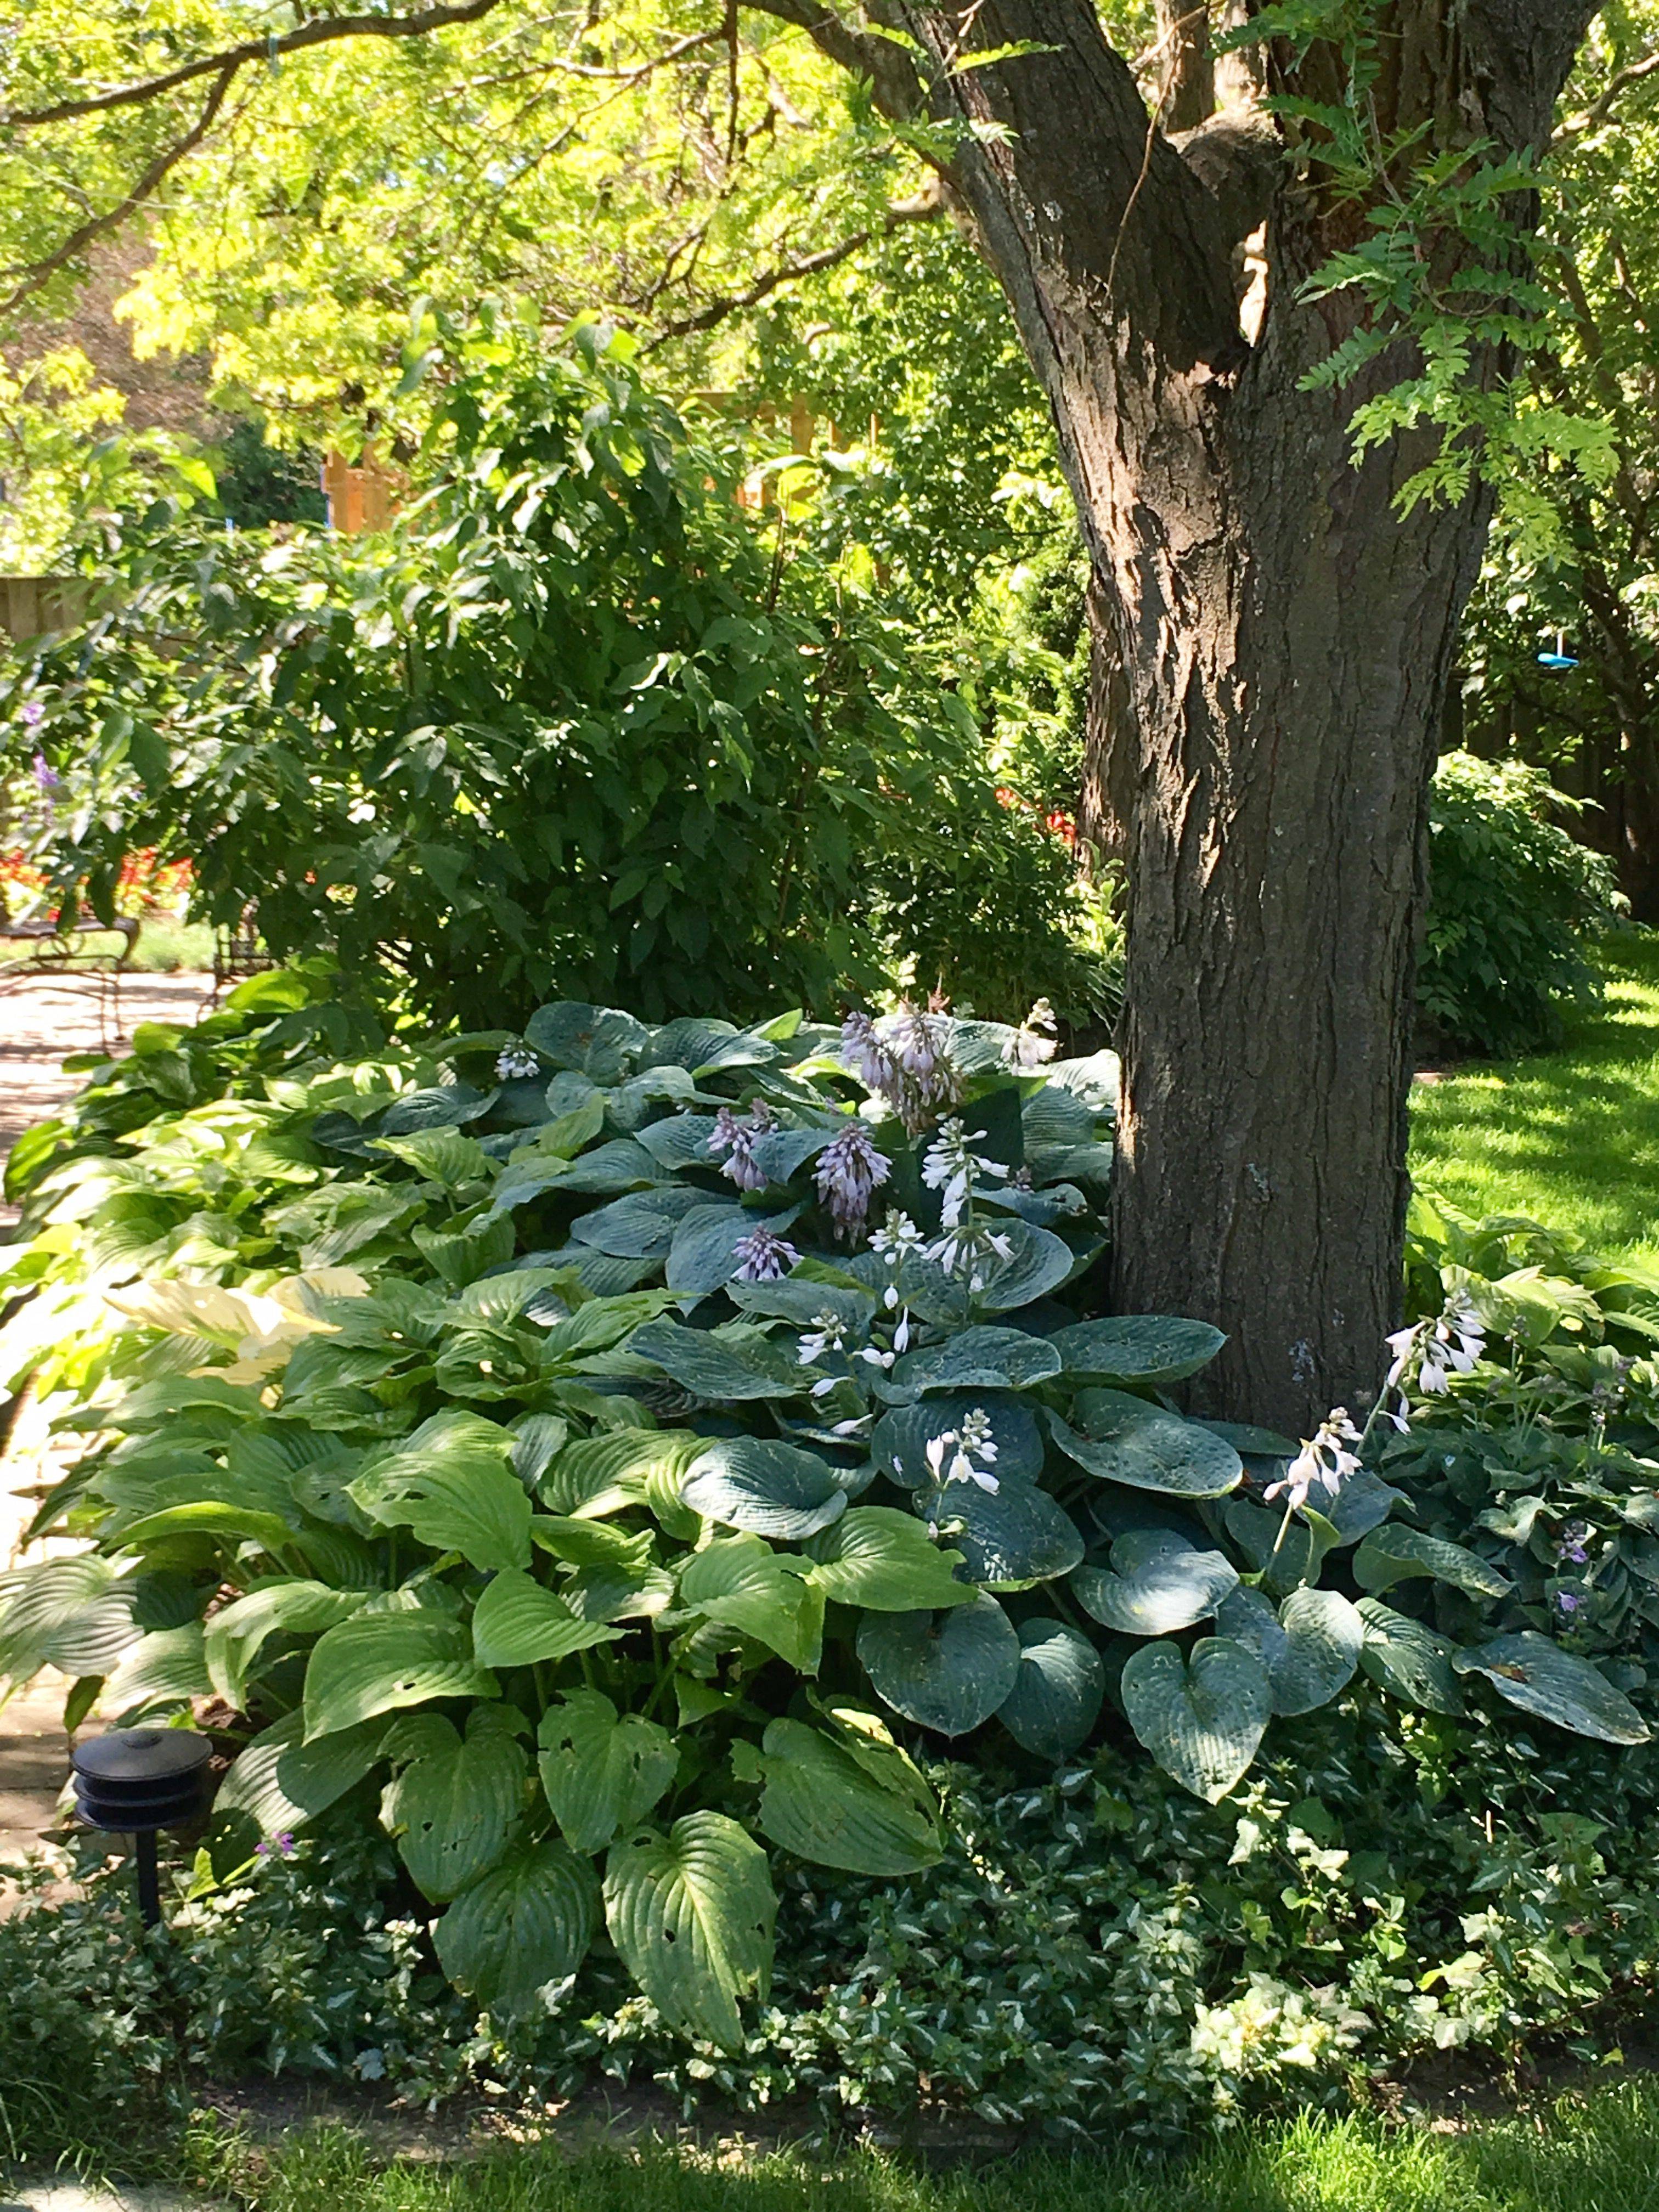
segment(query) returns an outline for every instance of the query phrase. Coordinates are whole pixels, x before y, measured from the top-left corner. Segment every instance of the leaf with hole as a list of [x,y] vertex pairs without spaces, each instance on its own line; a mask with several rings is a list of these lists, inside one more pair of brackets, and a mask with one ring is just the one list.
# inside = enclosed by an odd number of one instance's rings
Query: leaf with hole
[[669,2025],[731,2052],[740,2050],[744,2037],[738,2003],[748,1995],[764,1996],[769,1980],[777,1906],[765,1853],[735,1821],[710,1809],[685,1814],[666,1835],[648,1831],[617,1843],[610,1853],[604,1886],[607,1925],[622,1960]]
[[381,1824],[397,1838],[404,1862],[422,1894],[436,1903],[447,1901],[471,1885],[501,1857],[522,1813],[526,1773],[526,1754],[498,1708],[480,1705],[469,1715],[465,1739],[439,1716],[425,1716],[421,1752],[394,1777],[382,1796]]
[[969,1734],[997,1711],[1014,1688],[1020,1661],[1019,1640],[1003,1608],[994,1597],[980,1593],[969,1603],[947,1611],[866,1614],[857,1634],[857,1654],[883,1702],[908,1718],[947,1736]]
[[494,2014],[512,2016],[533,2011],[538,1990],[574,1973],[590,1948],[599,1922],[600,1886],[590,1862],[550,1838],[518,1850],[458,1897],[433,1927],[433,1939],[440,1963],[448,1980]]
[[514,1437],[506,1429],[480,1415],[449,1409],[428,1419],[400,1446],[375,1457],[348,1486],[348,1494],[360,1508],[385,1526],[408,1526],[420,1542],[436,1552],[457,1551],[477,1569],[526,1568],[530,1562],[530,1499],[513,1468]]
[[465,1626],[437,1612],[420,1610],[363,1613],[325,1631],[311,1650],[304,1685],[305,1739],[308,1743],[383,1713],[445,1698],[495,1697],[495,1678],[474,1661],[471,1632]]
[[655,1723],[635,1714],[619,1715],[612,1701],[596,1690],[574,1690],[546,1710],[538,1729],[538,1767],[544,1793],[566,1842],[574,1850],[590,1853],[603,1848],[618,1833],[629,1833],[650,1813],[673,1780],[679,1757],[671,1734]]
[[579,1618],[566,1601],[523,1571],[509,1569],[496,1571],[477,1598],[471,1625],[475,1657],[481,1667],[493,1668],[526,1666],[563,1659],[579,1651],[618,1639],[623,1632],[599,1621]]

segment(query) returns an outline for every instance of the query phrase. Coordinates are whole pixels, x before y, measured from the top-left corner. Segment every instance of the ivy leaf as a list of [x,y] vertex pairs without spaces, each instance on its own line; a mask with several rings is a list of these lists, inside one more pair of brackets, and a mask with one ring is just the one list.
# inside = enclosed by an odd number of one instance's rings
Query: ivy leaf
[[611,1847],[605,1881],[606,1919],[613,1943],[636,1981],[670,2025],[732,2053],[740,2050],[744,2039],[738,2002],[749,1994],[764,1995],[769,1982],[777,1905],[765,1853],[733,1820],[709,1809],[683,1816],[666,1835],[647,1830]]
[[440,1963],[450,1981],[492,2012],[511,2015],[532,2012],[540,1989],[574,1973],[591,1947],[599,1918],[600,1887],[591,1863],[556,1840],[546,1839],[516,1852],[464,1892],[434,1924],[432,1936]]
[[605,1847],[619,1832],[630,1833],[658,1802],[672,1781],[679,1758],[669,1731],[637,1714],[618,1715],[615,1704],[596,1690],[576,1690],[548,1707],[538,1729],[538,1769],[545,1795],[565,1840],[574,1850],[589,1854]]

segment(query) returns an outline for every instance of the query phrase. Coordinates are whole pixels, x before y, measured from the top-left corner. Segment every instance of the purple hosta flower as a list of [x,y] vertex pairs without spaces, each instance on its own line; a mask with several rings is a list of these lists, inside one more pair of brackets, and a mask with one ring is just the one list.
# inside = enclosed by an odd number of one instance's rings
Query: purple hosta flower
[[799,1259],[799,1250],[776,1232],[763,1224],[736,1242],[732,1250],[738,1263],[738,1279],[746,1282],[765,1282],[783,1279]]
[[509,1045],[498,1054],[495,1064],[497,1079],[502,1082],[532,1079],[540,1072],[540,1057],[533,1048],[522,1042]]
[[842,1060],[872,1091],[890,1098],[899,1087],[900,1074],[898,1064],[871,1016],[860,1010],[848,1014],[842,1029],[841,1047]]
[[1053,1060],[1057,1048],[1057,1021],[1050,1002],[1044,997],[1035,1003],[1019,1029],[1016,1030],[1004,1055],[1007,1064],[1018,1071],[1030,1071]]
[[1576,1565],[1585,1565],[1588,1559],[1587,1542],[1593,1532],[1589,1523],[1575,1518],[1565,1523],[1557,1538],[1555,1547],[1558,1560]]
[[1300,1452],[1290,1465],[1284,1478],[1264,1491],[1264,1498],[1270,1503],[1282,1496],[1287,1499],[1287,1510],[1303,1509],[1316,1485],[1333,1498],[1348,1476],[1358,1470],[1361,1463],[1358,1455],[1346,1447],[1360,1443],[1361,1436],[1344,1407],[1334,1408],[1312,1440],[1304,1440]]
[[842,1049],[845,1062],[872,1091],[886,1100],[911,1133],[918,1133],[940,1109],[952,1103],[960,1094],[961,1079],[948,1053],[948,1034],[942,1008],[920,1009],[905,1000],[896,1013],[878,1024],[861,1011],[849,1015],[842,1026]]
[[740,1189],[752,1191],[765,1188],[769,1178],[754,1158],[755,1140],[775,1127],[775,1117],[764,1102],[757,1101],[746,1115],[740,1116],[730,1106],[721,1106],[717,1111],[715,1130],[708,1141],[708,1152],[725,1156],[720,1171]]
[[1554,1603],[1559,1612],[1567,1620],[1571,1620],[1582,1608],[1583,1601],[1581,1595],[1570,1590],[1562,1589],[1555,1593]]
[[295,1846],[295,1838],[293,1832],[282,1832],[268,1840],[263,1840],[255,1846],[255,1855],[263,1857],[287,1857],[293,1855]]
[[44,791],[57,788],[61,783],[60,775],[47,762],[43,753],[37,750],[33,757],[32,773],[38,787]]
[[819,1197],[828,1207],[839,1239],[851,1239],[864,1225],[875,1189],[890,1178],[892,1161],[877,1149],[866,1129],[854,1122],[817,1156],[816,1182]]

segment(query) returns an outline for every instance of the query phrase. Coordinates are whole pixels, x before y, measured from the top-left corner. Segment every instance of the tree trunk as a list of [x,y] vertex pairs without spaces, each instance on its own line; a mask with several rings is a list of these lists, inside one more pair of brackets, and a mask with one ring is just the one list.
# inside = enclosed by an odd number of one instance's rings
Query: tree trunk
[[1079,846],[1086,873],[1097,878],[1113,870],[1121,870],[1127,859],[1128,832],[1113,799],[1113,762],[1125,746],[1133,750],[1138,742],[1132,728],[1130,692],[1122,659],[1121,627],[1110,589],[1092,566],[1085,600],[1090,655],[1083,769],[1078,814]]

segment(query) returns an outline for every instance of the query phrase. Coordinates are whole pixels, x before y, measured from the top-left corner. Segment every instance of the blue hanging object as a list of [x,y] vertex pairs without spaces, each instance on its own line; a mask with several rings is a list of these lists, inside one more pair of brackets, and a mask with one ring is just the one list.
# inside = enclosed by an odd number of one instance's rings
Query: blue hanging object
[[1565,633],[1558,632],[1554,651],[1540,651],[1535,655],[1537,665],[1552,673],[1565,673],[1576,668],[1581,664],[1576,657],[1567,653],[1565,649]]

